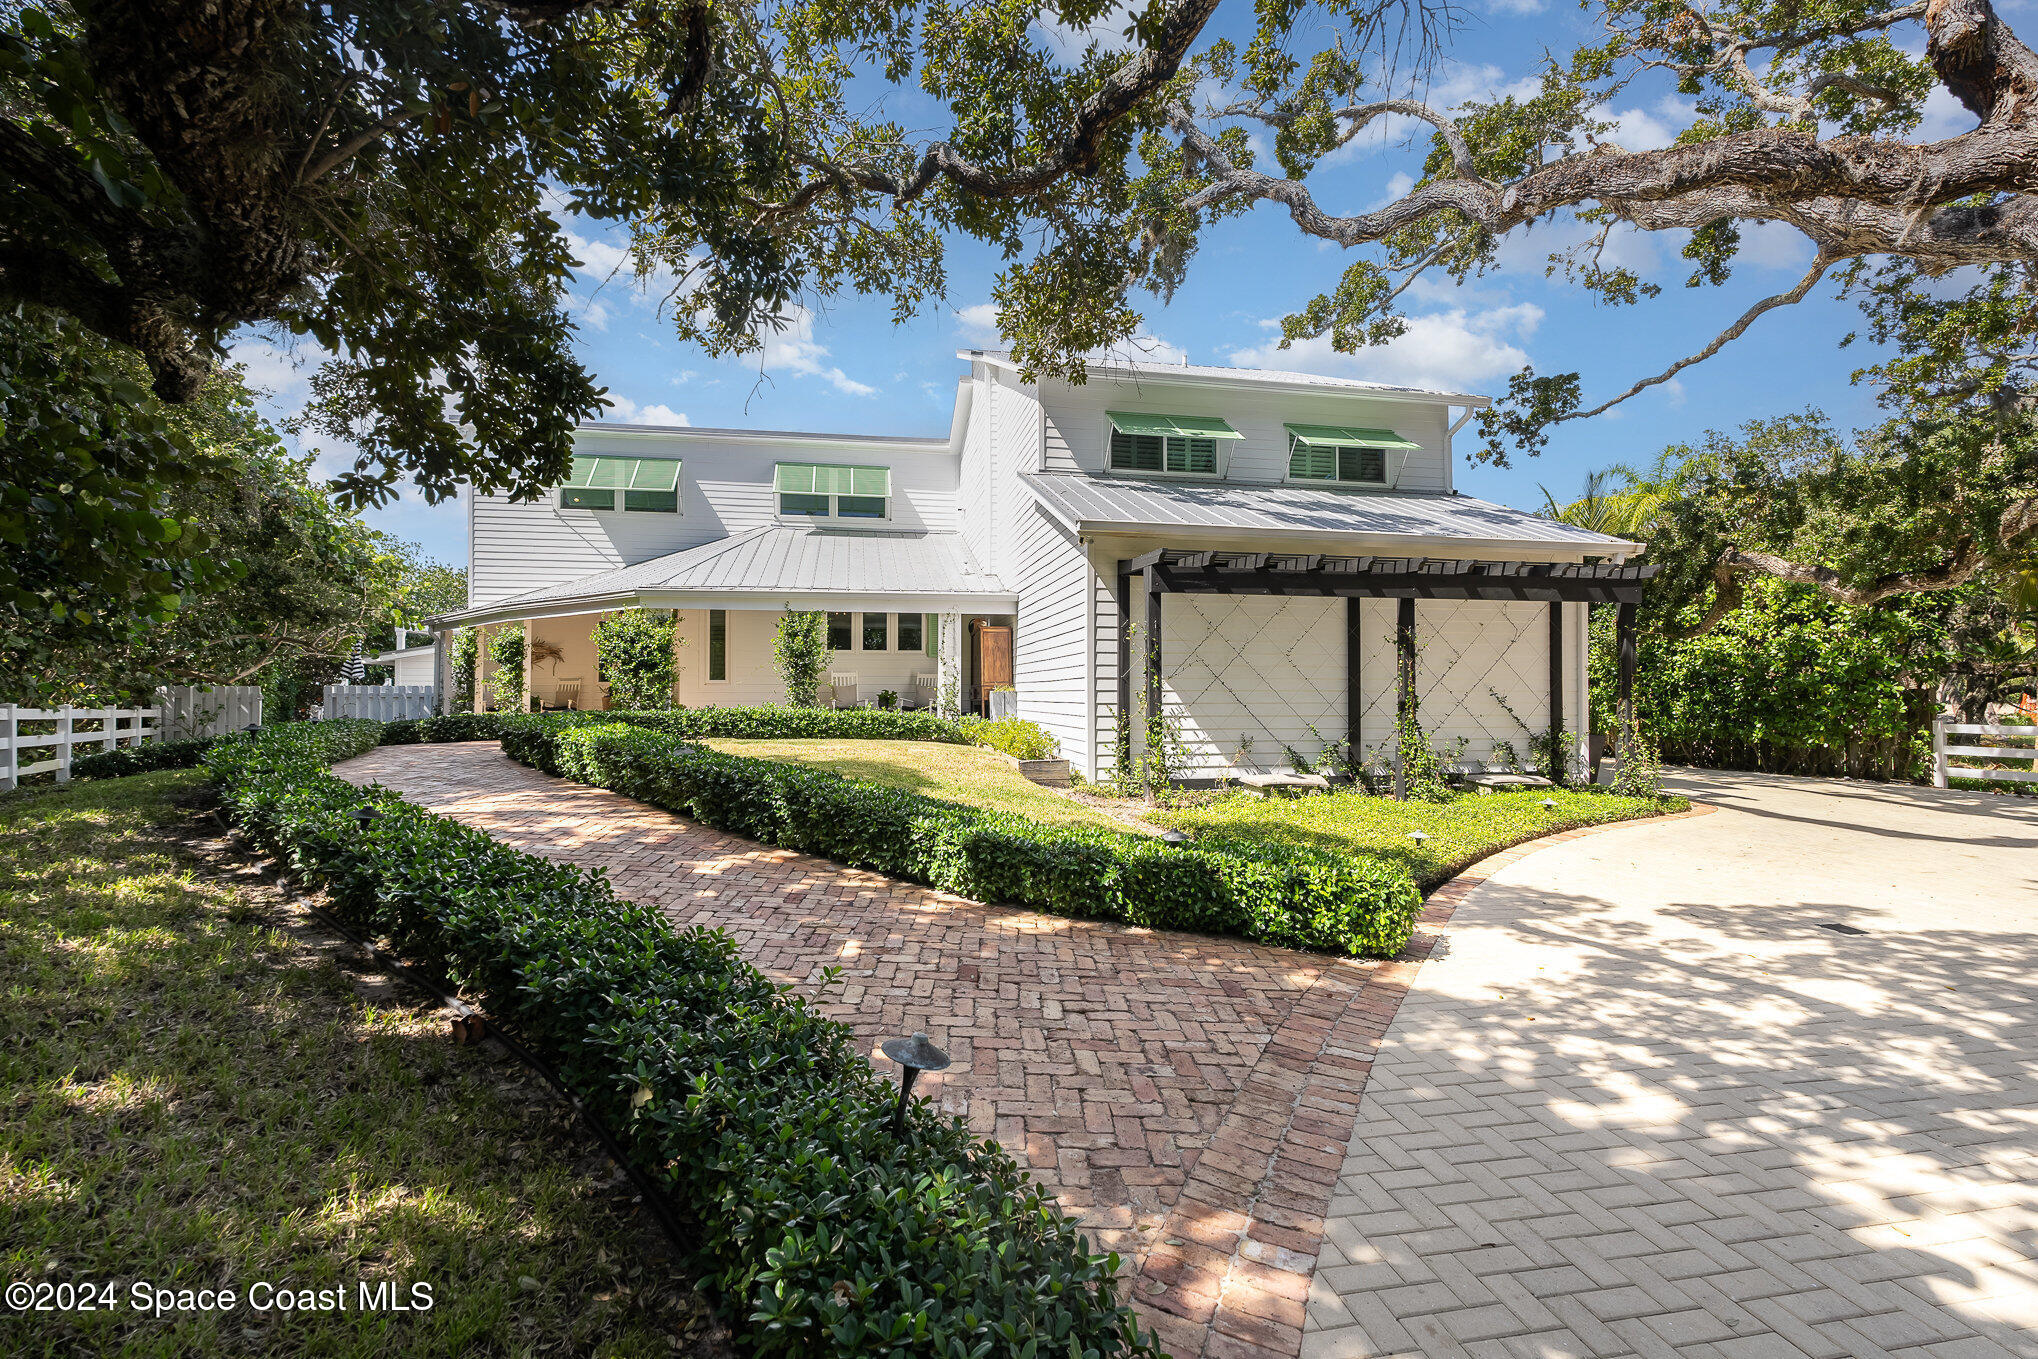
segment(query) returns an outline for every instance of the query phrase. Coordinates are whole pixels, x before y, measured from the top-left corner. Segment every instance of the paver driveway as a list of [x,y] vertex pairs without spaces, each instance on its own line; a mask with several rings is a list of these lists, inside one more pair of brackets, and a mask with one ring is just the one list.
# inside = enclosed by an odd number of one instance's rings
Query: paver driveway
[[844,972],[823,1003],[873,1050],[879,1039],[922,1029],[951,1052],[955,1066],[919,1086],[1024,1161],[1099,1243],[1133,1261],[1132,1299],[1178,1359],[1296,1355],[1322,1225],[1372,1054],[1415,965],[1331,959],[1223,939],[1146,931],[991,907],[730,836],[602,790],[546,777],[504,758],[492,742],[382,747],[335,769],[356,783],[377,782],[531,852],[607,869],[619,893],[660,906],[674,922],[726,928],[750,961],[780,979],[811,988],[830,965]]
[[1684,775],[1675,785],[1721,808],[1706,818],[1628,827],[1534,852],[1465,897],[1394,1021],[1372,1074],[1331,1213],[1307,1317],[1305,1355],[1746,1356],[2038,1356],[2038,803],[1956,792],[1743,775]]

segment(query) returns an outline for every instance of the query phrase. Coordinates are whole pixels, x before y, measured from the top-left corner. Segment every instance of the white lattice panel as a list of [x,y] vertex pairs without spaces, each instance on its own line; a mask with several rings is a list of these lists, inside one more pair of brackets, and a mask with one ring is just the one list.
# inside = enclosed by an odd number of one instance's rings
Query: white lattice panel
[[1519,757],[1527,758],[1528,731],[1546,732],[1549,724],[1549,604],[1538,603],[1422,599],[1417,606],[1417,685],[1421,725],[1438,744],[1447,745],[1461,737],[1468,741],[1467,757],[1478,760],[1488,759],[1495,739],[1510,742]]
[[1290,767],[1286,744],[1314,762],[1324,741],[1341,741],[1345,733],[1345,604],[1339,599],[1189,594],[1163,597],[1162,660],[1164,704],[1179,720],[1189,755],[1188,777],[1205,777]]

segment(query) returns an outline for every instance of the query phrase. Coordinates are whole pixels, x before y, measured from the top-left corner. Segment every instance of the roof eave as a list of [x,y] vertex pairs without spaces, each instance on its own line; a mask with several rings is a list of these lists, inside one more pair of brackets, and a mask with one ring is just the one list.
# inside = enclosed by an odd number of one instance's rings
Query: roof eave
[[[1165,364],[1148,367],[1120,368],[1098,365],[1099,374],[1177,385],[1220,389],[1241,386],[1317,395],[1332,394],[1412,404],[1459,406],[1482,410],[1492,404],[1491,396],[1364,385],[1345,385],[1336,378],[1325,382],[1307,382],[1268,375],[1265,370],[1237,369],[1236,376],[1172,371]],[[958,350],[957,358],[982,362],[1016,373],[1020,367],[1006,355],[993,351]]]
[[[1643,544],[1619,540],[1536,539],[1425,534],[1401,534],[1369,530],[1333,530],[1090,519],[1071,520],[1059,514],[1055,516],[1083,535],[1111,534],[1120,536],[1254,540],[1277,539],[1283,543],[1354,546],[1378,543],[1391,545],[1389,552],[1371,555],[1432,555],[1460,556],[1473,552],[1526,553],[1570,553],[1635,556],[1644,550]],[[1430,544],[1438,550],[1412,553],[1409,544]]]

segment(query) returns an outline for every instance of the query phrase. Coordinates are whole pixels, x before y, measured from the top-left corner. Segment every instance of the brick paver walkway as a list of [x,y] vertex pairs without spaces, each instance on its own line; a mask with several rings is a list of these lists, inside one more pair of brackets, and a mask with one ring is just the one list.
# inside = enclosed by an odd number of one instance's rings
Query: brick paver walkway
[[375,782],[532,852],[606,870],[622,895],[659,905],[672,921],[727,929],[750,961],[781,980],[814,987],[827,966],[844,969],[824,1006],[867,1042],[923,1029],[954,1056],[954,1067],[920,1087],[1021,1158],[1099,1243],[1133,1261],[1132,1297],[1176,1357],[1296,1355],[1324,1218],[1377,1043],[1414,973],[1414,964],[1345,961],[1215,938],[1148,931],[995,908],[720,833],[602,790],[549,778],[503,758],[493,743],[383,747],[336,769],[355,783]]
[[1699,820],[1631,827],[1528,854],[1473,890],[1439,893],[1456,912],[1381,1046],[1334,1199],[1307,1316],[1305,1356],[1675,1356],[1679,1359],[1998,1359],[2038,1356],[2038,807],[2026,800],[1909,788],[1725,774],[1683,777],[1680,785],[1721,810]]

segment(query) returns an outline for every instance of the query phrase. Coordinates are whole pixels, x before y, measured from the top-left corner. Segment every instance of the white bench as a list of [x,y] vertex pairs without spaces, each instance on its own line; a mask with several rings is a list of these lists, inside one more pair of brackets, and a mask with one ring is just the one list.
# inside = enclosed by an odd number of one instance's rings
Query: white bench
[[1317,790],[1328,791],[1330,787],[1329,780],[1320,774],[1284,773],[1263,773],[1240,775],[1237,781],[1241,784],[1253,789],[1264,797],[1272,796],[1276,790],[1298,791],[1305,790]]
[[1464,776],[1465,782],[1477,789],[1479,795],[1487,795],[1497,790],[1525,788],[1545,788],[1555,786],[1550,779],[1540,775],[1509,773],[1469,773]]

